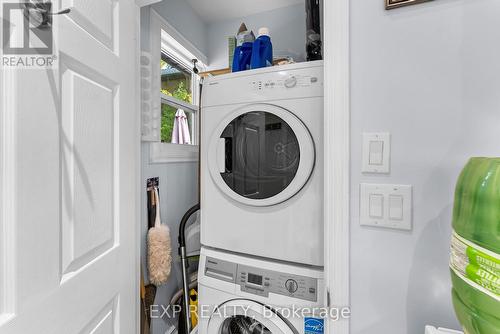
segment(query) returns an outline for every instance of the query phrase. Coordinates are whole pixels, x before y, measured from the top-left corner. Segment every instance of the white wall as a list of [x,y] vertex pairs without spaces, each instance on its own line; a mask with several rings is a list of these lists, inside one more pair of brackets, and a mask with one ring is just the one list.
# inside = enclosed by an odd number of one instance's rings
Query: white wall
[[305,13],[305,4],[299,4],[232,20],[212,23],[208,25],[208,47],[209,69],[219,69],[228,67],[228,53],[227,38],[236,34],[242,22],[245,22],[247,28],[252,29],[257,38],[258,29],[264,26],[269,27],[273,47],[274,55],[289,55],[299,62],[305,59],[306,20]]
[[[391,11],[383,10],[383,0],[351,0],[352,173],[351,270],[352,334],[422,334],[425,323],[459,329],[451,304],[448,258],[454,186],[460,171],[470,156],[500,156],[500,2],[496,0],[442,0]],[[369,228],[359,226],[359,182],[406,184],[414,184],[414,227],[411,233]],[[361,174],[361,136],[364,131],[389,131],[392,135],[392,173],[388,176],[366,176]]]

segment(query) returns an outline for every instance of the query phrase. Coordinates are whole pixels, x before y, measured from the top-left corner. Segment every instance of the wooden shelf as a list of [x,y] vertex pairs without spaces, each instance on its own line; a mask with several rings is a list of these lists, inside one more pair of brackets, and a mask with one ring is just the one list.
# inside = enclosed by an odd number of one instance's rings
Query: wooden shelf
[[225,68],[223,69],[213,70],[199,73],[200,76],[203,77],[207,77],[214,76],[231,73],[231,69],[229,68]]

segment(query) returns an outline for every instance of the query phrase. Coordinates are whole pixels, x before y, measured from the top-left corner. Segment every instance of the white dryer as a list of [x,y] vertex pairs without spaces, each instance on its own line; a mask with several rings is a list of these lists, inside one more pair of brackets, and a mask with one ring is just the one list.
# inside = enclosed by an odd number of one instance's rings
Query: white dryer
[[198,334],[323,334],[324,323],[325,319],[320,318],[323,305],[323,274],[320,270],[310,267],[290,265],[230,254],[210,249],[202,248],[198,278],[199,289],[198,310]]
[[202,96],[201,195],[201,241],[203,245],[245,254],[311,265],[323,266],[323,63],[318,61],[241,72],[205,79]]

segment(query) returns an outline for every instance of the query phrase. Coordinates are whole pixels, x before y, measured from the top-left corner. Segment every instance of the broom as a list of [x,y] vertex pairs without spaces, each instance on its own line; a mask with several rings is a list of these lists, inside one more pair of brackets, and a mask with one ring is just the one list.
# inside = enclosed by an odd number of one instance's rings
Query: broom
[[150,282],[157,286],[163,284],[168,280],[171,270],[172,255],[171,254],[171,246],[170,231],[168,226],[161,224],[160,213],[160,204],[158,190],[156,187],[154,190],[154,195],[156,199],[156,209],[155,226],[148,231],[148,265]]

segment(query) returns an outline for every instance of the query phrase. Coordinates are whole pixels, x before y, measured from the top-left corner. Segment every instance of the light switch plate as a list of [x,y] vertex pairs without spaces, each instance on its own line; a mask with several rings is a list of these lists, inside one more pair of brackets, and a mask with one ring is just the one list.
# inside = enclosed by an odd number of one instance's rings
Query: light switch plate
[[385,174],[390,172],[390,149],[391,151],[390,137],[390,133],[363,133],[363,142],[362,173],[383,173]]
[[412,185],[371,184],[363,183],[360,186],[360,225],[381,227],[404,230],[412,230]]

